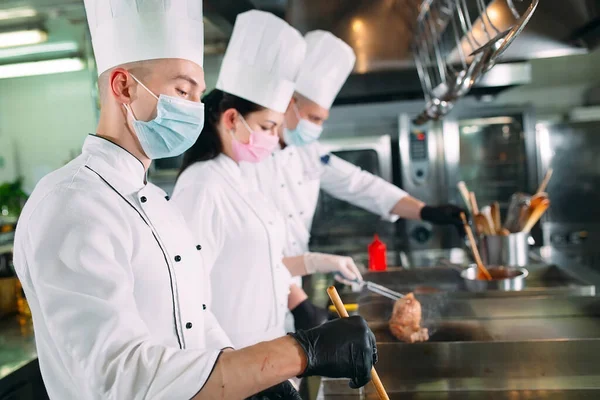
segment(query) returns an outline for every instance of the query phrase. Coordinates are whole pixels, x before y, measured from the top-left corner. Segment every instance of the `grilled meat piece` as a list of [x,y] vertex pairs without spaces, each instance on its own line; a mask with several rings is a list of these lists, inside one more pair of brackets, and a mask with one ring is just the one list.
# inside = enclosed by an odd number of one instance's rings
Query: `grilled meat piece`
[[411,343],[426,341],[429,339],[428,330],[425,328],[421,328],[421,322],[422,314],[421,305],[411,292],[395,302],[392,316],[389,322],[389,328],[394,337],[404,342]]

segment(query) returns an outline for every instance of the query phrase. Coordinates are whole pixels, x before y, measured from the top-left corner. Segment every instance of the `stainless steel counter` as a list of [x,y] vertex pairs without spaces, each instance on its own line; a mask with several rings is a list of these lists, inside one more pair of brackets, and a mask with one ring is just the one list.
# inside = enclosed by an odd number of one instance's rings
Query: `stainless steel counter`
[[[407,344],[397,341],[388,331],[387,323],[394,302],[367,292],[356,294],[345,292],[345,301],[358,303],[360,313],[369,323],[377,337],[380,357],[377,370],[392,399],[600,399],[600,297],[594,297],[600,284],[600,275],[581,267],[540,264],[528,266],[531,273],[524,291],[471,293],[466,290],[457,271],[446,268],[393,269],[387,272],[366,274],[366,278],[388,286],[400,292],[415,292],[423,307],[423,324],[431,330],[431,340],[425,343]],[[377,399],[371,384],[361,391],[352,391],[345,380],[323,379],[318,399]]]
[[[488,390],[472,391],[453,391],[431,392],[416,392],[394,393],[389,394],[390,400],[595,400],[600,398],[600,390],[596,389],[579,389],[575,390],[563,389],[558,390],[500,390],[492,391]],[[340,400],[380,400],[376,393],[362,394],[342,395],[330,395],[326,396],[320,391],[317,398],[319,400],[325,399]]]

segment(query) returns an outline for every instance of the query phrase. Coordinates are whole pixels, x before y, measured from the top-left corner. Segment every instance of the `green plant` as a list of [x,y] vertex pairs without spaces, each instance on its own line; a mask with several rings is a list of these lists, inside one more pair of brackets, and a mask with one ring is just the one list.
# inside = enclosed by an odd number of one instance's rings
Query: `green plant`
[[23,205],[28,196],[22,189],[22,178],[19,178],[13,182],[7,182],[0,185],[0,217],[4,215],[18,216],[20,213]]

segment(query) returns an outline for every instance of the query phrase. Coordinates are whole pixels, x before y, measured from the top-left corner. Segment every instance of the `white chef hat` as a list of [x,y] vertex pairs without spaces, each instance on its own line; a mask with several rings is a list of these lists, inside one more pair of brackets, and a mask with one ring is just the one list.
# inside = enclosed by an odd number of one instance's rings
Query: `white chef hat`
[[231,38],[224,57],[216,87],[225,92],[278,112],[285,112],[293,95],[295,87],[295,81],[306,52],[306,44],[301,34],[287,23],[274,15],[263,11],[252,10],[238,15]]
[[325,108],[330,109],[339,92],[352,71],[356,60],[353,49],[346,43],[329,32],[319,30],[306,33],[307,52],[305,60],[300,70],[296,85],[296,92]]
[[202,0],[84,0],[99,75],[116,66],[128,63],[147,60],[170,58],[179,58],[189,60],[203,67],[204,39]]

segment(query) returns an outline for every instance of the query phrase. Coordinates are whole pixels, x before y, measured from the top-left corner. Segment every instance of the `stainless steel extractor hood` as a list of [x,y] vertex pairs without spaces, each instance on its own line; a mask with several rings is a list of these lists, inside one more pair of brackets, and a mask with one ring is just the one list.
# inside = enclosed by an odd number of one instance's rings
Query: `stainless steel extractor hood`
[[[412,53],[411,48],[413,28],[420,0],[288,0],[286,11],[286,19],[295,27],[304,32],[316,29],[329,30],[351,45],[355,50],[358,56],[356,72],[363,73],[394,68],[401,68],[412,64]],[[596,46],[598,38],[592,32],[600,27],[600,0],[543,0],[525,30],[504,55],[504,60],[524,60],[533,58],[580,53]],[[472,16],[478,16],[476,1],[468,0],[467,4]],[[530,4],[529,0],[520,1],[516,0],[515,5],[521,12]],[[509,16],[497,15],[497,21]],[[499,14],[505,12],[498,7]],[[493,2],[486,0],[486,5]],[[504,5],[504,9],[509,10],[508,6]]]
[[[233,25],[233,4],[239,11],[241,2],[246,7],[254,7],[272,12],[284,18],[303,33],[316,29],[329,30],[351,45],[357,54],[357,63],[354,72],[338,97],[337,103],[414,98],[422,98],[422,91],[415,67],[411,49],[414,25],[422,0],[241,0],[204,0],[205,8],[212,10],[224,10],[217,17]],[[497,66],[472,90],[471,94],[494,94],[508,87],[531,82],[531,67],[527,60],[540,58],[585,53],[596,47],[600,39],[600,0],[542,0],[532,19],[523,32],[503,55],[502,64]],[[478,14],[476,0],[448,0],[465,2],[475,19]],[[530,0],[513,0],[516,6],[521,13],[529,4]],[[488,6],[492,0],[482,0]],[[501,3],[507,0],[494,0]]]

